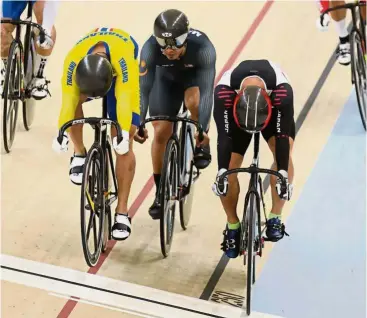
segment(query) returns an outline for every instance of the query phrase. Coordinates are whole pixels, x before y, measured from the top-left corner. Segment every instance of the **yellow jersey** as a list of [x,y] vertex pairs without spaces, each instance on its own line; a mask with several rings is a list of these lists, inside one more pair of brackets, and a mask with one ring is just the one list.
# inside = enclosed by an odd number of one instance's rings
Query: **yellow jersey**
[[68,121],[74,119],[75,113],[79,100],[79,89],[75,81],[75,74],[76,68],[80,60],[92,51],[95,45],[102,42],[104,45],[114,71],[114,84],[110,90],[114,88],[114,94],[116,105],[115,113],[117,118],[111,118],[120,124],[122,130],[129,131],[132,124],[138,126],[140,122],[140,102],[139,79],[138,45],[131,35],[119,29],[111,28],[98,28],[90,32],[77,42],[74,47],[70,50],[64,61],[62,81],[62,104],[58,124],[59,128]]

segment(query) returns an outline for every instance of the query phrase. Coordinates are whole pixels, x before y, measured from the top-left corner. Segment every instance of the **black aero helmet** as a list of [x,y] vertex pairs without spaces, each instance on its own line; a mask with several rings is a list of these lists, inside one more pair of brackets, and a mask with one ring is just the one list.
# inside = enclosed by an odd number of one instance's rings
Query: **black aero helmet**
[[159,14],[154,23],[154,35],[159,45],[163,48],[171,47],[172,48],[180,48],[185,45],[189,30],[189,22],[187,16],[182,12],[178,10],[174,9],[169,9]]
[[80,93],[87,95],[89,97],[101,97],[105,95],[111,87],[113,76],[113,70],[111,65],[109,61],[105,58],[100,55],[96,54],[89,54],[84,57],[78,64],[76,70],[76,83],[79,87]]
[[266,127],[270,120],[272,111],[272,107],[270,99],[268,95],[265,90],[257,86],[247,86],[244,90],[240,91],[235,100],[233,110],[234,119],[236,123],[239,128],[246,131],[250,133],[254,133],[258,132],[262,130]]

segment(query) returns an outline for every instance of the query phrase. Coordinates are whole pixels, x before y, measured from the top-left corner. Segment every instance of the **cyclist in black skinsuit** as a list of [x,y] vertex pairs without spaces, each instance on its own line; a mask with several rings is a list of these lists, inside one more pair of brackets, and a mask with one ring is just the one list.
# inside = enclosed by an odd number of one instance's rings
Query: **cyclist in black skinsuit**
[[284,236],[285,228],[281,221],[281,213],[286,200],[290,199],[292,193],[293,167],[291,152],[295,135],[294,109],[293,102],[293,91],[286,76],[279,66],[268,60],[263,60],[245,60],[232,70],[225,72],[215,89],[214,98],[214,116],[218,133],[218,171],[217,178],[213,186],[213,190],[216,195],[222,196],[221,201],[227,215],[227,225],[224,234],[223,249],[228,257],[233,258],[237,257],[239,252],[240,230],[240,225],[236,210],[239,192],[239,186],[236,174],[228,176],[223,187],[219,186],[218,181],[219,176],[228,169],[233,169],[241,167],[244,155],[251,141],[252,133],[260,131],[267,143],[274,156],[274,162],[272,168],[282,174],[287,180],[287,187],[281,187],[281,181],[272,176],[271,180],[272,196],[273,205],[267,223],[266,236],[272,241],[276,242]]
[[[205,33],[195,29],[191,29],[187,18],[184,13],[173,9],[162,12],[156,19],[154,25],[154,34],[144,44],[141,52],[140,65],[141,122],[145,119],[149,105],[150,116],[176,116],[184,102],[191,114],[191,119],[199,121],[205,132],[203,142],[199,141],[196,133],[196,145],[194,155],[194,163],[199,170],[207,167],[211,160],[209,141],[207,134],[212,110],[215,73],[216,53],[215,48]],[[163,158],[166,144],[172,132],[172,123],[166,122],[153,122],[154,136],[152,147],[153,172],[157,190],[159,186]],[[159,219],[159,204],[155,198],[153,205],[149,208],[149,213],[153,219]],[[145,136],[141,137],[137,134],[134,139],[142,144],[148,136],[145,129]]]

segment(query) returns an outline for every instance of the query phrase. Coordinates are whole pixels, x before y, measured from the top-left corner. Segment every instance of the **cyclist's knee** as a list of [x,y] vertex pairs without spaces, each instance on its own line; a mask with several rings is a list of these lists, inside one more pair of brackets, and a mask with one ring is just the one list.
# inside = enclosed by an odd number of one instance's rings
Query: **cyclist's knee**
[[157,121],[152,123],[154,128],[154,141],[159,144],[163,144],[167,143],[168,140],[172,134],[172,124],[168,122],[163,122]]
[[1,24],[1,55],[2,57],[6,57],[8,54],[9,47],[12,41],[12,31],[14,30],[14,26],[9,24]]

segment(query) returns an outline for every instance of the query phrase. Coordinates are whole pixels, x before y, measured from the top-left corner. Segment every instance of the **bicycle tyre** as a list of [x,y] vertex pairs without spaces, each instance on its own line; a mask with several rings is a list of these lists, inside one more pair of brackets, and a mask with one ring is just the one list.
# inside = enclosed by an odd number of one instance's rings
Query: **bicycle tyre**
[[[5,150],[8,154],[10,152],[14,141],[17,121],[18,113],[19,101],[20,95],[22,75],[21,68],[21,49],[19,45],[16,41],[12,41],[10,49],[8,58],[4,84],[4,97],[3,120],[3,142]],[[18,89],[17,96],[13,93]],[[12,99],[9,104],[9,94]],[[10,121],[8,121],[8,117],[10,114]],[[19,74],[17,79],[15,74]],[[13,100],[15,95],[17,99]],[[9,86],[10,82],[13,87]],[[10,88],[13,91],[9,92]],[[14,66],[14,60],[16,64]]]
[[[92,146],[88,152],[84,166],[83,173],[83,177],[81,189],[81,205],[80,209],[81,213],[81,234],[84,257],[88,265],[91,267],[95,266],[99,259],[102,250],[105,214],[105,206],[103,188],[103,175],[102,173],[103,169],[101,159],[103,157],[101,149],[97,146]],[[91,218],[89,219],[88,228],[93,224],[94,244],[95,248],[93,254],[90,250],[88,244],[88,237],[90,233],[86,230],[86,210],[89,205],[93,219],[92,224],[91,223]],[[91,207],[85,194],[87,190],[90,197],[93,192],[93,207]],[[96,232],[96,217],[98,217],[98,235]],[[90,181],[93,185],[93,190],[90,185]]]
[[110,206],[106,206],[105,211],[104,229],[103,232],[102,249],[102,253],[104,253],[107,251],[108,243],[108,242],[111,238],[111,231],[112,221],[111,210]]
[[[193,152],[191,144],[193,141],[191,130],[186,123],[183,123],[180,136],[181,153],[180,154],[181,181],[187,184],[187,188],[189,189],[189,193],[184,195],[184,197],[179,201],[180,223],[182,229],[185,230],[187,229],[191,216],[194,191],[193,172]],[[181,188],[185,186],[185,184],[181,184]],[[186,138],[181,137],[186,135]],[[191,154],[186,151],[191,151]]]
[[252,192],[249,197],[249,204],[248,230],[247,253],[247,277],[246,300],[246,312],[249,316],[251,312],[251,300],[252,292],[253,278],[255,275],[255,258],[256,254],[254,252],[255,227],[255,221],[254,219],[256,211],[255,212],[256,206],[256,197]]
[[[172,244],[174,231],[176,202],[178,183],[178,148],[176,140],[171,138],[167,144],[165,153],[161,178],[160,197],[161,212],[160,223],[160,235],[161,251],[164,257],[167,257],[170,251]],[[170,213],[167,212],[171,209]],[[170,198],[172,200],[166,200]]]
[[352,73],[357,99],[358,106],[360,115],[364,129],[367,130],[366,119],[366,106],[367,102],[366,97],[367,93],[366,80],[366,62],[364,56],[362,45],[363,42],[359,33],[355,28],[350,34],[350,40],[352,69]]
[[[35,112],[35,100],[30,97],[31,98],[24,99],[23,104],[22,110],[23,118],[23,125],[26,131],[29,131],[34,120]],[[35,60],[34,54],[35,50],[34,49],[34,34],[32,31],[30,38],[30,53],[28,59],[27,68],[28,69],[24,71],[26,81],[25,81],[27,86],[25,90],[28,90],[28,86],[31,82],[33,78],[34,70],[34,58]]]
[[[111,231],[112,227],[112,220],[111,207],[107,203],[105,199],[105,217],[108,219],[105,219],[103,236],[102,251],[103,253],[106,252],[107,248],[108,241],[111,240],[112,235]],[[107,193],[109,193],[110,189],[109,188],[109,182],[111,177],[109,171],[109,157],[108,152],[106,152],[105,163],[105,182],[104,186],[107,191]],[[109,148],[109,141],[107,141],[108,145],[108,150]],[[107,196],[106,198],[108,198],[108,194]]]

